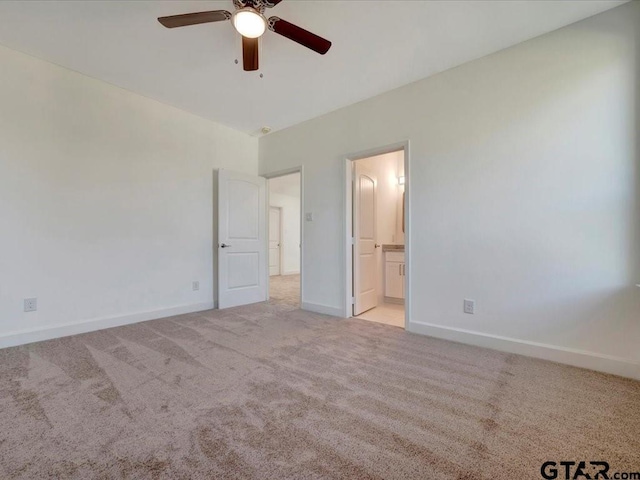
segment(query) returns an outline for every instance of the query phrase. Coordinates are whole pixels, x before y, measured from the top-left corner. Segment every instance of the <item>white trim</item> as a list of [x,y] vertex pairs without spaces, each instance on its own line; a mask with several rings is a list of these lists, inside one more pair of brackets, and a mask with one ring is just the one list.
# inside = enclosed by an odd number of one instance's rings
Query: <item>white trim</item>
[[[304,283],[303,279],[304,265],[304,257],[303,253],[304,245],[304,167],[303,165],[291,168],[261,175],[268,180],[296,173],[300,173],[300,239],[300,268],[299,272],[282,274],[280,275],[301,274],[300,285],[300,304],[303,305],[304,293]],[[270,277],[267,272],[266,286],[267,284],[267,302],[270,297],[270,287],[269,283]],[[267,183],[267,206],[270,206],[270,189]],[[267,271],[268,269],[268,255],[267,257]],[[267,235],[267,247],[268,245],[268,233]],[[283,256],[281,254],[281,262]]]
[[60,325],[53,327],[44,327],[36,329],[19,331],[0,336],[0,348],[4,348],[89,332],[147,321],[201,311],[210,310],[216,307],[214,301],[201,303],[177,306],[155,311],[141,312],[112,317],[105,317],[79,322]]
[[343,245],[344,290],[345,294],[341,316],[348,318],[352,317],[351,301],[353,280],[352,275],[352,246],[353,242],[352,227],[352,212],[353,208],[352,201],[353,180],[352,161],[399,151],[404,151],[405,199],[405,306],[405,329],[408,329],[412,311],[411,300],[412,285],[411,250],[411,224],[410,217],[411,207],[410,140],[393,144],[346,155],[342,158],[345,162],[344,181],[343,211],[344,215],[343,234],[345,241]]
[[323,314],[341,318],[343,318],[343,309],[340,307],[335,307],[319,304],[304,302],[302,304],[302,310]]
[[640,363],[631,362],[623,358],[581,350],[522,340],[468,330],[418,322],[409,322],[408,331],[443,339],[492,349],[542,359],[588,369],[640,380]]
[[282,273],[281,276],[299,275],[300,274],[300,270],[294,270],[296,271],[291,270],[293,271],[287,271]]

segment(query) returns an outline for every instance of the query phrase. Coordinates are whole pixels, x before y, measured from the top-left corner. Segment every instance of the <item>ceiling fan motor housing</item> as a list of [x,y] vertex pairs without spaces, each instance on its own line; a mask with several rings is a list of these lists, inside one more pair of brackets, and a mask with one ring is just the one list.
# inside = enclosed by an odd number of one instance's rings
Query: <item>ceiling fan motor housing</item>
[[240,9],[250,7],[254,9],[263,14],[266,9],[275,7],[281,1],[271,0],[273,1],[265,0],[234,0],[234,5],[236,9]]

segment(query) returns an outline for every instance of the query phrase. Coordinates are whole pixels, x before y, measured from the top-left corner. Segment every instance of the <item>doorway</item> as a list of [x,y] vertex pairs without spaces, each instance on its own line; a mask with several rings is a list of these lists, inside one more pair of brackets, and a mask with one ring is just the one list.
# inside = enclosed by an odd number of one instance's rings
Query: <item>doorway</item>
[[301,248],[302,244],[302,223],[301,219],[302,209],[302,174],[300,170],[277,173],[268,179],[269,233],[269,303],[283,305],[299,308],[301,304],[301,284],[302,262]]
[[408,232],[408,197],[405,189],[408,184],[408,143],[351,156],[346,161],[347,194],[346,209],[347,252],[346,275],[348,290],[345,312],[347,316],[404,328],[407,322],[408,284]]

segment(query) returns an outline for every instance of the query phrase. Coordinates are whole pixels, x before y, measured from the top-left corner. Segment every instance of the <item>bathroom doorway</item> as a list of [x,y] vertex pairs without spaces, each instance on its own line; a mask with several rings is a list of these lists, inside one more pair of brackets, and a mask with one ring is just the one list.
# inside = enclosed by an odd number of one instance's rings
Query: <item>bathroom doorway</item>
[[406,232],[406,200],[405,147],[388,151],[350,158],[347,164],[347,187],[348,275],[351,295],[347,307],[347,316],[404,328],[406,323],[405,303],[407,292]]

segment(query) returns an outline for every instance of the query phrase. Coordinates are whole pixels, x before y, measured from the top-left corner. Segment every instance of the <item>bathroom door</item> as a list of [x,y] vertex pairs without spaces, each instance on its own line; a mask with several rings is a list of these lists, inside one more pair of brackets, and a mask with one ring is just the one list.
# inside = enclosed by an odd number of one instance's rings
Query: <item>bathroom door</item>
[[353,225],[354,233],[353,278],[353,294],[354,298],[353,315],[358,315],[377,306],[377,274],[375,248],[376,240],[376,189],[377,183],[375,175],[355,162],[354,171],[355,172]]

